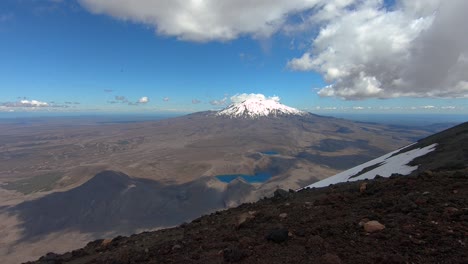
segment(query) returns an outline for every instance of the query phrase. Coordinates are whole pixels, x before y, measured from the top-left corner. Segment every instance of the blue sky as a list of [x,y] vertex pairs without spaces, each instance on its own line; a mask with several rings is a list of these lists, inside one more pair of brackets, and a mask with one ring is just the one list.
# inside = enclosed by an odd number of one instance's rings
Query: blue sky
[[[8,0],[0,2],[0,112],[37,111],[70,112],[190,112],[223,108],[231,96],[241,93],[259,93],[269,96],[278,95],[284,104],[313,112],[375,112],[410,113],[427,112],[468,113],[467,74],[463,73],[453,76],[442,76],[448,80],[443,85],[452,88],[421,88],[419,79],[396,75],[388,85],[385,70],[398,68],[398,64],[382,67],[382,73],[373,73],[374,69],[393,62],[379,54],[373,46],[367,51],[370,57],[368,61],[356,61],[356,49],[350,50],[341,44],[348,42],[344,36],[338,34],[346,21],[336,16],[330,18],[322,5],[306,6],[297,1],[297,7],[278,0],[278,9],[250,14],[253,7],[240,4],[229,7],[235,18],[224,18],[223,13],[210,21],[200,21],[196,15],[205,16],[198,6],[185,24],[170,20],[179,14],[177,10],[151,14],[151,8],[173,10],[156,1],[150,6],[135,4],[131,11],[124,1],[115,1],[112,6],[101,0],[66,1],[54,0]],[[381,12],[371,19],[391,19],[395,9],[405,15],[411,7],[392,2],[392,6],[382,2],[373,6],[341,7],[341,17],[355,17],[351,12],[370,9]],[[395,37],[415,35],[423,30],[430,31],[434,12],[417,10],[417,15],[393,16],[403,21],[424,17],[429,21],[420,31],[414,32],[402,27]],[[364,43],[355,43],[350,38],[350,46],[366,47],[370,43],[382,46],[383,52],[386,45],[371,39]],[[321,31],[329,27],[339,28],[329,39],[319,38]],[[221,8],[214,4],[205,8],[207,12],[226,12]],[[337,58],[329,55],[330,46],[341,52]],[[406,44],[394,54],[411,49],[411,44]],[[403,80],[410,85],[393,85],[396,80]],[[234,16],[245,14],[247,24]],[[464,57],[467,50],[460,50],[457,56]],[[362,74],[358,77],[350,72],[356,72],[357,66]],[[282,14],[276,19],[270,17],[278,12]],[[462,68],[466,65],[454,65],[451,69]],[[349,20],[356,23],[356,28],[361,28],[359,21]],[[430,70],[413,74],[431,74]],[[380,58],[382,64],[372,64]]]

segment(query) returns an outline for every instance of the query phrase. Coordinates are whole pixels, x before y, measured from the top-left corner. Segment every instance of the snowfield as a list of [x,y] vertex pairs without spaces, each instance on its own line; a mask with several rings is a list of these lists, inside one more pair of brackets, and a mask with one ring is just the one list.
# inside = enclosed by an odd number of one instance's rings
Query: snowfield
[[435,150],[437,144],[433,144],[426,147],[415,149],[393,156],[392,156],[408,146],[402,148],[370,161],[320,181],[305,187],[325,187],[329,185],[343,182],[363,180],[364,179],[372,179],[379,175],[383,177],[388,177],[395,173],[406,175],[410,174],[419,167],[406,165],[416,158],[424,155]]
[[216,115],[221,116],[227,116],[233,118],[245,117],[248,118],[256,118],[264,116],[292,115],[301,115],[305,114],[305,113],[295,108],[289,107],[280,103],[276,100],[272,99],[262,99],[256,98],[254,99],[248,99],[240,103],[236,103],[232,104],[223,110],[218,112]]

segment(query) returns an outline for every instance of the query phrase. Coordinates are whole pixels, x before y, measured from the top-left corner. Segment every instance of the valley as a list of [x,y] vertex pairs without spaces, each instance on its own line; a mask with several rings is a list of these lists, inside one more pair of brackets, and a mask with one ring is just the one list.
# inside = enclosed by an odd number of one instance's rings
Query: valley
[[[254,201],[271,194],[277,189],[298,189],[362,163],[428,135],[429,131],[419,128],[401,130],[396,127],[381,124],[358,122],[307,113],[249,118],[239,116],[231,118],[209,111],[161,120],[136,122],[94,122],[90,120],[55,120],[49,123],[15,123],[1,124],[0,167],[0,217],[4,221],[3,228],[9,231],[0,240],[3,250],[0,254],[4,259],[27,260],[43,254],[45,250],[66,242],[65,251],[82,246],[91,239],[121,235],[173,226],[194,219],[200,215]],[[68,241],[67,236],[75,237],[74,241]],[[25,253],[18,257],[18,250]],[[44,240],[49,246],[44,248]]]

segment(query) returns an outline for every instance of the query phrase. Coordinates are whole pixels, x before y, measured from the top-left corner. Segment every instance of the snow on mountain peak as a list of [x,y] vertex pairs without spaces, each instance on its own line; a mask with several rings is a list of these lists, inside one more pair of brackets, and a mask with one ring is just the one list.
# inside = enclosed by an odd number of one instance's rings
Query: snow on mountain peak
[[302,115],[306,113],[300,110],[290,107],[289,107],[280,103],[280,98],[276,96],[266,98],[263,94],[241,94],[231,97],[232,104],[220,111],[215,115],[220,116],[225,116],[233,118],[253,118],[273,116],[294,115]]

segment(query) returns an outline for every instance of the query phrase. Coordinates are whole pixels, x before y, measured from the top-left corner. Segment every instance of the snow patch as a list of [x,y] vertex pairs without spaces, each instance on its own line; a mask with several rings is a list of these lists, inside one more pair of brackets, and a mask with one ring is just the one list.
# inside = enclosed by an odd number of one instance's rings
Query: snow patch
[[[320,187],[325,187],[329,185],[343,182],[363,180],[366,179],[373,179],[378,175],[385,177],[390,177],[394,172],[403,175],[408,175],[419,167],[406,165],[416,158],[424,155],[435,150],[437,144],[433,144],[422,148],[415,149],[393,156],[392,156],[408,146],[402,148],[370,161],[320,181],[305,187],[305,188]],[[378,165],[378,164],[382,164],[359,175],[358,174],[367,168]]]
[[290,115],[303,115],[306,113],[295,108],[289,107],[280,103],[278,97],[264,98],[266,97],[258,97],[254,98],[250,98],[239,102],[234,101],[231,105],[215,114],[218,116],[226,116],[232,118],[256,118],[266,116],[275,116]]

